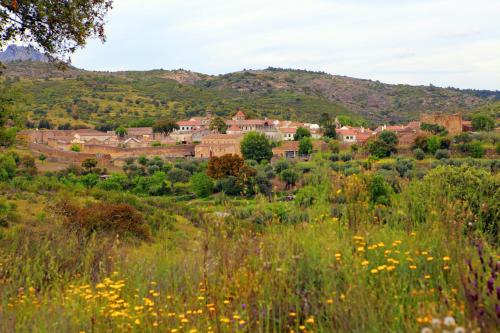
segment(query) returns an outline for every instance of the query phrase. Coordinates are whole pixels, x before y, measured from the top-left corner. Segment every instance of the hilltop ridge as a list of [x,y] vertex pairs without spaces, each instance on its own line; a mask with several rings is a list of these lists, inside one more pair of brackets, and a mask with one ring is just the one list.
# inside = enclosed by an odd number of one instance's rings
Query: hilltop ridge
[[419,118],[421,113],[445,113],[468,112],[500,98],[500,92],[467,90],[429,86],[414,86],[403,84],[387,84],[382,82],[304,70],[274,68],[270,67],[262,70],[248,70],[218,75],[209,75],[182,69],[174,70],[125,71],[113,72],[83,70],[70,66],[64,72],[51,63],[29,61],[8,63],[3,73],[9,80],[14,79],[25,94],[33,97],[31,107],[44,117],[57,118],[56,123],[67,121],[93,125],[105,122],[122,122],[131,123],[140,119],[167,116],[179,119],[202,115],[209,109],[220,116],[226,116],[238,108],[244,108],[251,116],[274,117],[289,119],[318,121],[322,113],[348,116],[355,120],[364,120],[373,124],[405,122]]

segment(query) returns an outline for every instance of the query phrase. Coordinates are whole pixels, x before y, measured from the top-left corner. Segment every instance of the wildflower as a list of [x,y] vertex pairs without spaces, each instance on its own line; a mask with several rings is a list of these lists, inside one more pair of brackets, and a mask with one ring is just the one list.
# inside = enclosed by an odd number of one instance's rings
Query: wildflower
[[437,318],[433,318],[431,322],[433,328],[439,328],[441,325],[441,320]]
[[362,266],[366,266],[370,263],[369,262],[368,260],[364,260],[361,264]]
[[409,268],[412,270],[414,270],[418,267],[415,265],[410,265]]
[[372,269],[369,271],[373,274],[374,274],[378,273],[378,270],[376,269]]
[[297,314],[294,312],[290,312],[289,315],[291,317],[296,317]]
[[134,322],[136,325],[140,325],[141,324],[140,319],[137,318]]
[[443,270],[448,270],[451,268],[449,266],[445,266],[444,265]]
[[299,328],[300,330],[304,330],[307,328],[303,325],[300,325]]
[[239,323],[239,325],[244,325],[246,323],[245,320],[241,320],[237,323]]
[[329,299],[325,302],[328,304],[332,304],[333,303],[333,299]]
[[459,326],[455,328],[454,333],[466,333],[466,331],[464,327]]
[[455,326],[456,323],[454,318],[450,316],[448,316],[444,318],[443,322],[445,326]]
[[315,318],[311,317],[307,319],[306,322],[306,323],[310,324],[314,324],[314,319]]
[[429,275],[425,275],[424,277],[425,279],[429,279],[432,277]]
[[432,256],[428,256],[430,257],[427,257],[427,261],[432,261],[434,258]]
[[357,250],[357,252],[365,252],[365,251],[364,247],[358,247]]
[[443,261],[449,261],[452,259],[448,256],[444,256],[443,259]]

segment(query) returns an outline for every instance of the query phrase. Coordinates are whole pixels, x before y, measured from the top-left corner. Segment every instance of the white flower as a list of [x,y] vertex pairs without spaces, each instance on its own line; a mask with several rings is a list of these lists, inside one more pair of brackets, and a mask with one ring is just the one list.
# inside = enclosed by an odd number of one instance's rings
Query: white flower
[[432,329],[428,327],[424,327],[421,331],[421,333],[433,333],[433,330]]
[[439,328],[441,325],[441,320],[437,318],[433,318],[431,324],[432,322],[432,327],[435,328]]
[[449,326],[454,326],[456,323],[454,318],[450,316],[448,316],[444,318],[444,325]]
[[466,332],[465,328],[464,328],[460,326],[459,326],[455,328],[454,333],[466,333]]

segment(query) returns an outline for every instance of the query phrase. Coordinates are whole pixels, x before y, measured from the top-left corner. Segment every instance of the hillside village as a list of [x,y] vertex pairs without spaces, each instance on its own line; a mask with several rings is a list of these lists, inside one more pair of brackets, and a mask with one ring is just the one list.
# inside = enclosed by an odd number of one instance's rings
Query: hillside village
[[[57,130],[41,129],[22,130],[17,136],[29,145],[32,150],[48,157],[49,161],[68,163],[79,163],[88,158],[95,158],[103,166],[121,166],[127,158],[137,158],[141,156],[156,156],[164,158],[188,158],[205,159],[231,154],[241,156],[240,143],[246,133],[255,132],[263,134],[274,146],[273,151],[274,157],[299,158],[299,143],[294,139],[299,128],[307,129],[314,141],[314,151],[326,149],[326,143],[322,140],[325,131],[319,124],[271,119],[248,119],[242,110],[238,110],[230,119],[225,119],[226,130],[220,133],[215,129],[209,129],[214,118],[209,111],[205,117],[195,117],[177,122],[177,127],[168,133],[155,132],[152,127],[127,128],[121,135],[113,131],[104,132],[92,129]],[[426,123],[442,126],[452,135],[471,130],[470,122],[462,120],[461,115],[455,115],[422,115],[421,120],[399,125],[383,125],[373,129],[343,125],[336,117],[334,122],[336,137],[343,146],[364,145],[383,131],[394,132],[398,138],[399,146],[410,147],[421,132],[421,124]]]

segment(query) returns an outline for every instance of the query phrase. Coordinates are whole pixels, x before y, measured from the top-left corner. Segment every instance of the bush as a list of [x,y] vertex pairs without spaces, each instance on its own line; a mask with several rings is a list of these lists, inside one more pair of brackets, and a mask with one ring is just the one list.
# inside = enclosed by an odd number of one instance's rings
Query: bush
[[473,142],[461,144],[459,147],[460,150],[465,153],[474,158],[481,158],[484,156],[485,152],[484,148],[481,142],[479,141],[473,141]]
[[394,132],[386,131],[382,131],[379,136],[375,139],[370,141],[367,146],[368,150],[370,154],[378,158],[388,157],[389,156],[397,151],[396,148],[398,141],[396,134]]
[[280,175],[280,179],[286,183],[286,188],[289,189],[293,186],[294,186],[299,177],[297,173],[294,171],[290,169],[285,169],[287,170],[282,171]]
[[386,182],[383,176],[379,174],[375,174],[369,182],[368,188],[369,190],[371,203],[375,204],[388,205],[390,204],[390,195],[392,191],[390,187]]
[[310,155],[312,152],[313,151],[313,147],[311,138],[307,137],[302,137],[299,142],[299,155]]
[[202,172],[193,175],[190,180],[191,188],[192,192],[197,196],[201,198],[204,198],[209,196],[213,193],[214,189],[214,182],[209,176]]
[[439,160],[444,159],[446,159],[450,157],[450,151],[448,150],[442,149],[438,149],[435,153],[435,158]]
[[425,153],[421,148],[417,148],[413,150],[413,153],[416,160],[423,160],[425,157]]
[[219,179],[216,183],[215,188],[216,192],[222,192],[226,194],[227,195],[236,196],[241,194],[243,190],[237,178],[233,176],[230,176],[225,178]]
[[276,173],[280,173],[284,170],[288,169],[290,166],[290,164],[288,160],[282,158],[277,161],[275,165],[275,169]]
[[352,154],[348,153],[344,153],[340,155],[340,159],[344,162],[348,162],[348,161],[352,160]]
[[340,143],[338,141],[334,140],[332,140],[328,145],[331,152],[335,154],[338,154],[340,151]]
[[65,224],[72,230],[87,235],[93,233],[107,233],[111,236],[118,234],[122,236],[134,236],[146,240],[151,240],[151,232],[142,215],[134,207],[127,204],[95,203],[83,208],[80,207],[71,202],[63,200],[56,207],[56,212],[66,217]]
[[16,173],[17,168],[16,161],[13,155],[11,154],[0,154],[0,181],[6,181],[14,177]]
[[219,157],[213,157],[209,160],[207,168],[207,175],[215,179],[224,178],[230,176],[237,177],[239,174],[241,169],[244,165],[244,160],[237,155],[227,154]]
[[81,147],[77,144],[72,144],[70,148],[71,151],[75,152],[79,152],[81,151]]
[[302,207],[306,208],[312,206],[316,200],[316,197],[318,193],[318,191],[316,187],[309,185],[306,186],[302,188],[296,193],[295,202]]
[[410,178],[412,175],[415,165],[414,161],[412,159],[402,158],[397,158],[395,165],[395,170],[399,173],[400,177],[403,177]]

